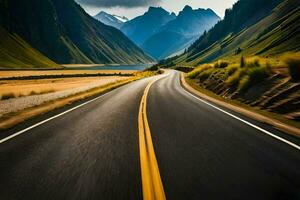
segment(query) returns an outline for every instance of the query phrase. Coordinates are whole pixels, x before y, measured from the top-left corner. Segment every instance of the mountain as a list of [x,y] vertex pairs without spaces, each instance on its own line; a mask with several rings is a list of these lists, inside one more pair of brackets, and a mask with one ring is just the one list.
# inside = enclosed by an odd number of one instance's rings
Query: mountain
[[174,13],[170,13],[163,9],[164,8],[149,7],[148,11],[141,16],[139,16],[127,22],[121,27],[121,31],[126,35],[139,46],[140,46],[150,37],[161,27],[170,21],[176,18],[176,16]]
[[163,26],[159,28],[154,35],[147,39],[141,47],[147,53],[157,59],[161,59],[169,56],[188,47],[193,42],[201,35],[207,30],[213,27],[220,19],[211,9],[198,9],[194,10],[189,6],[185,6],[184,8],[175,19],[170,21]]
[[128,21],[130,20],[126,17],[124,16],[115,15],[111,15],[113,16],[120,21],[124,23]]
[[295,124],[299,123],[300,115],[299,111],[300,105],[300,72],[299,68],[300,60],[300,0],[240,0],[234,5],[232,9],[226,11],[225,18],[209,31],[201,36],[189,49],[185,54],[160,62],[164,65],[170,67],[175,65],[183,70],[189,71],[192,70],[187,76],[193,84],[214,93],[227,101],[233,99],[241,105],[247,105],[247,108],[253,107],[254,111],[271,112],[268,116],[280,116],[285,122],[286,119],[293,120]]
[[191,65],[197,65],[201,63],[209,62],[218,59],[228,57],[238,59],[241,55],[250,56],[255,55],[269,57],[269,56],[274,57],[289,51],[300,51],[300,23],[300,2],[297,0],[240,0],[230,9],[226,10],[225,16],[224,20],[220,21],[216,26],[200,37],[188,50],[185,54],[173,59],[173,63],[185,63]]
[[20,68],[20,66],[26,68],[47,68],[58,67],[58,64],[57,64],[48,58],[32,47],[19,36],[14,33],[10,33],[4,29],[0,27],[0,68]]
[[124,24],[124,23],[128,21],[128,19],[127,18],[123,16],[123,17],[116,15],[112,15],[107,13],[103,11],[99,12],[96,16],[95,14],[94,18],[107,25],[112,26],[118,29],[120,29]]
[[31,0],[27,1],[13,0],[2,0],[0,3],[0,26],[8,32],[19,36],[33,48],[57,63],[118,63],[127,64],[152,62],[154,60],[148,56],[120,31],[112,27],[105,25],[89,16],[79,5],[72,0]]

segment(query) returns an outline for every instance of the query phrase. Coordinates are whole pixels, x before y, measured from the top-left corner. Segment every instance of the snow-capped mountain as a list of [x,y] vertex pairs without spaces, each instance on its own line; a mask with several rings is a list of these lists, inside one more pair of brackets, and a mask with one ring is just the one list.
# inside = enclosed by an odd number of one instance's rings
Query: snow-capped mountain
[[117,18],[118,20],[123,22],[124,23],[130,20],[126,17],[124,16],[113,15],[113,17]]
[[109,14],[103,11],[100,12],[96,15],[93,17],[96,19],[107,25],[112,26],[118,29],[120,29],[120,28],[124,23],[128,21],[128,19],[127,18],[123,16],[122,18],[122,16],[114,15]]

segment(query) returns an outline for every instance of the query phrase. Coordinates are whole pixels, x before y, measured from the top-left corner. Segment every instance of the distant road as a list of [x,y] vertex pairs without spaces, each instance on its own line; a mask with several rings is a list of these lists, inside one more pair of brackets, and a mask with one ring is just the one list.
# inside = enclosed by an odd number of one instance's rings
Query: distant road
[[[152,77],[131,83],[82,105],[77,104],[34,119],[0,134],[0,174],[0,199],[131,199],[143,199],[143,193],[141,173],[139,132],[138,123],[141,101],[146,87],[157,77]],[[166,199],[176,200],[223,199],[300,199],[300,151],[294,147],[276,139],[230,116],[192,96],[180,86],[178,71],[167,71],[168,75],[154,82],[148,92],[146,111],[153,144]],[[296,145],[300,145],[300,140],[289,136],[268,126],[246,118],[235,113],[229,113],[287,140]],[[21,131],[39,122],[50,119],[27,131]],[[8,139],[4,139],[17,133],[22,133]]]

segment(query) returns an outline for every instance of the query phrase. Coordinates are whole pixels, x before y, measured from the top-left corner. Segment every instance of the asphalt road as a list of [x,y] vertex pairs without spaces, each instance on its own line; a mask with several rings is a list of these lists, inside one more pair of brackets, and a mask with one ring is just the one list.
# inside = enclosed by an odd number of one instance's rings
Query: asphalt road
[[[157,160],[167,200],[204,199],[300,199],[300,151],[231,117],[189,95],[179,84],[179,72],[169,71],[170,75],[152,84],[148,96],[147,113]],[[145,87],[154,78],[147,78],[127,85],[113,91],[88,104],[43,124],[5,142],[0,144],[0,199],[138,199],[142,199],[142,191],[140,169],[138,131],[138,116],[140,103]],[[65,111],[62,109],[37,118],[0,134],[0,139],[18,131],[50,116]],[[293,138],[266,125],[233,113],[246,120],[275,134],[299,144],[299,139]]]

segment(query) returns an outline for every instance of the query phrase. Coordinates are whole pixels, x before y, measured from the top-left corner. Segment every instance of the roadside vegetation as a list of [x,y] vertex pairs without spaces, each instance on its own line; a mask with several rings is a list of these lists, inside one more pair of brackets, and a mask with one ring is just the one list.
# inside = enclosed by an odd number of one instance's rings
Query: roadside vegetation
[[211,64],[205,64],[195,68],[192,72],[188,73],[188,78],[193,79],[199,79],[199,81],[204,81],[208,79],[219,80],[225,83],[227,86],[236,88],[239,91],[244,91],[256,84],[262,81],[271,76],[272,72],[270,65],[266,62],[261,61],[259,58],[251,58],[247,60],[242,56],[239,64],[230,64],[227,62],[222,60]]
[[273,59],[269,59],[265,57],[245,57],[241,56],[239,62],[233,62],[230,60],[219,60],[213,63],[201,64],[192,71],[187,74],[187,79],[198,85],[204,89],[208,90],[227,99],[236,100],[240,102],[259,109],[266,110],[282,115],[289,119],[300,120],[300,115],[299,111],[300,107],[300,53],[288,53],[283,56]]
[[[127,71],[121,71],[110,76],[106,74],[103,76],[84,76],[87,71],[82,71],[83,75],[78,77],[65,77],[66,74],[71,76],[78,74],[78,70],[75,74],[67,70],[57,73],[57,71],[35,71],[35,79],[27,79],[19,78],[11,80],[0,80],[0,130],[8,128],[33,117],[70,104],[77,101],[112,90],[123,85],[142,78],[160,74],[164,72],[158,68],[152,68],[144,71],[131,71],[130,73]],[[8,75],[16,76],[16,74],[21,77],[28,76],[28,71],[23,72],[12,72],[2,73],[0,76],[7,78],[12,77]],[[50,79],[44,78],[49,75],[53,78]],[[52,77],[61,75],[59,77]]]
[[283,60],[287,66],[289,71],[289,73],[292,79],[296,81],[300,81],[300,53],[292,55],[286,55],[282,57]]
[[1,94],[0,99],[1,100],[6,100],[14,98],[24,97],[29,96],[45,94],[55,92],[55,90],[53,89],[46,89],[42,90],[38,90],[40,91],[35,90],[29,91],[31,92],[24,93],[14,92],[10,92]]

